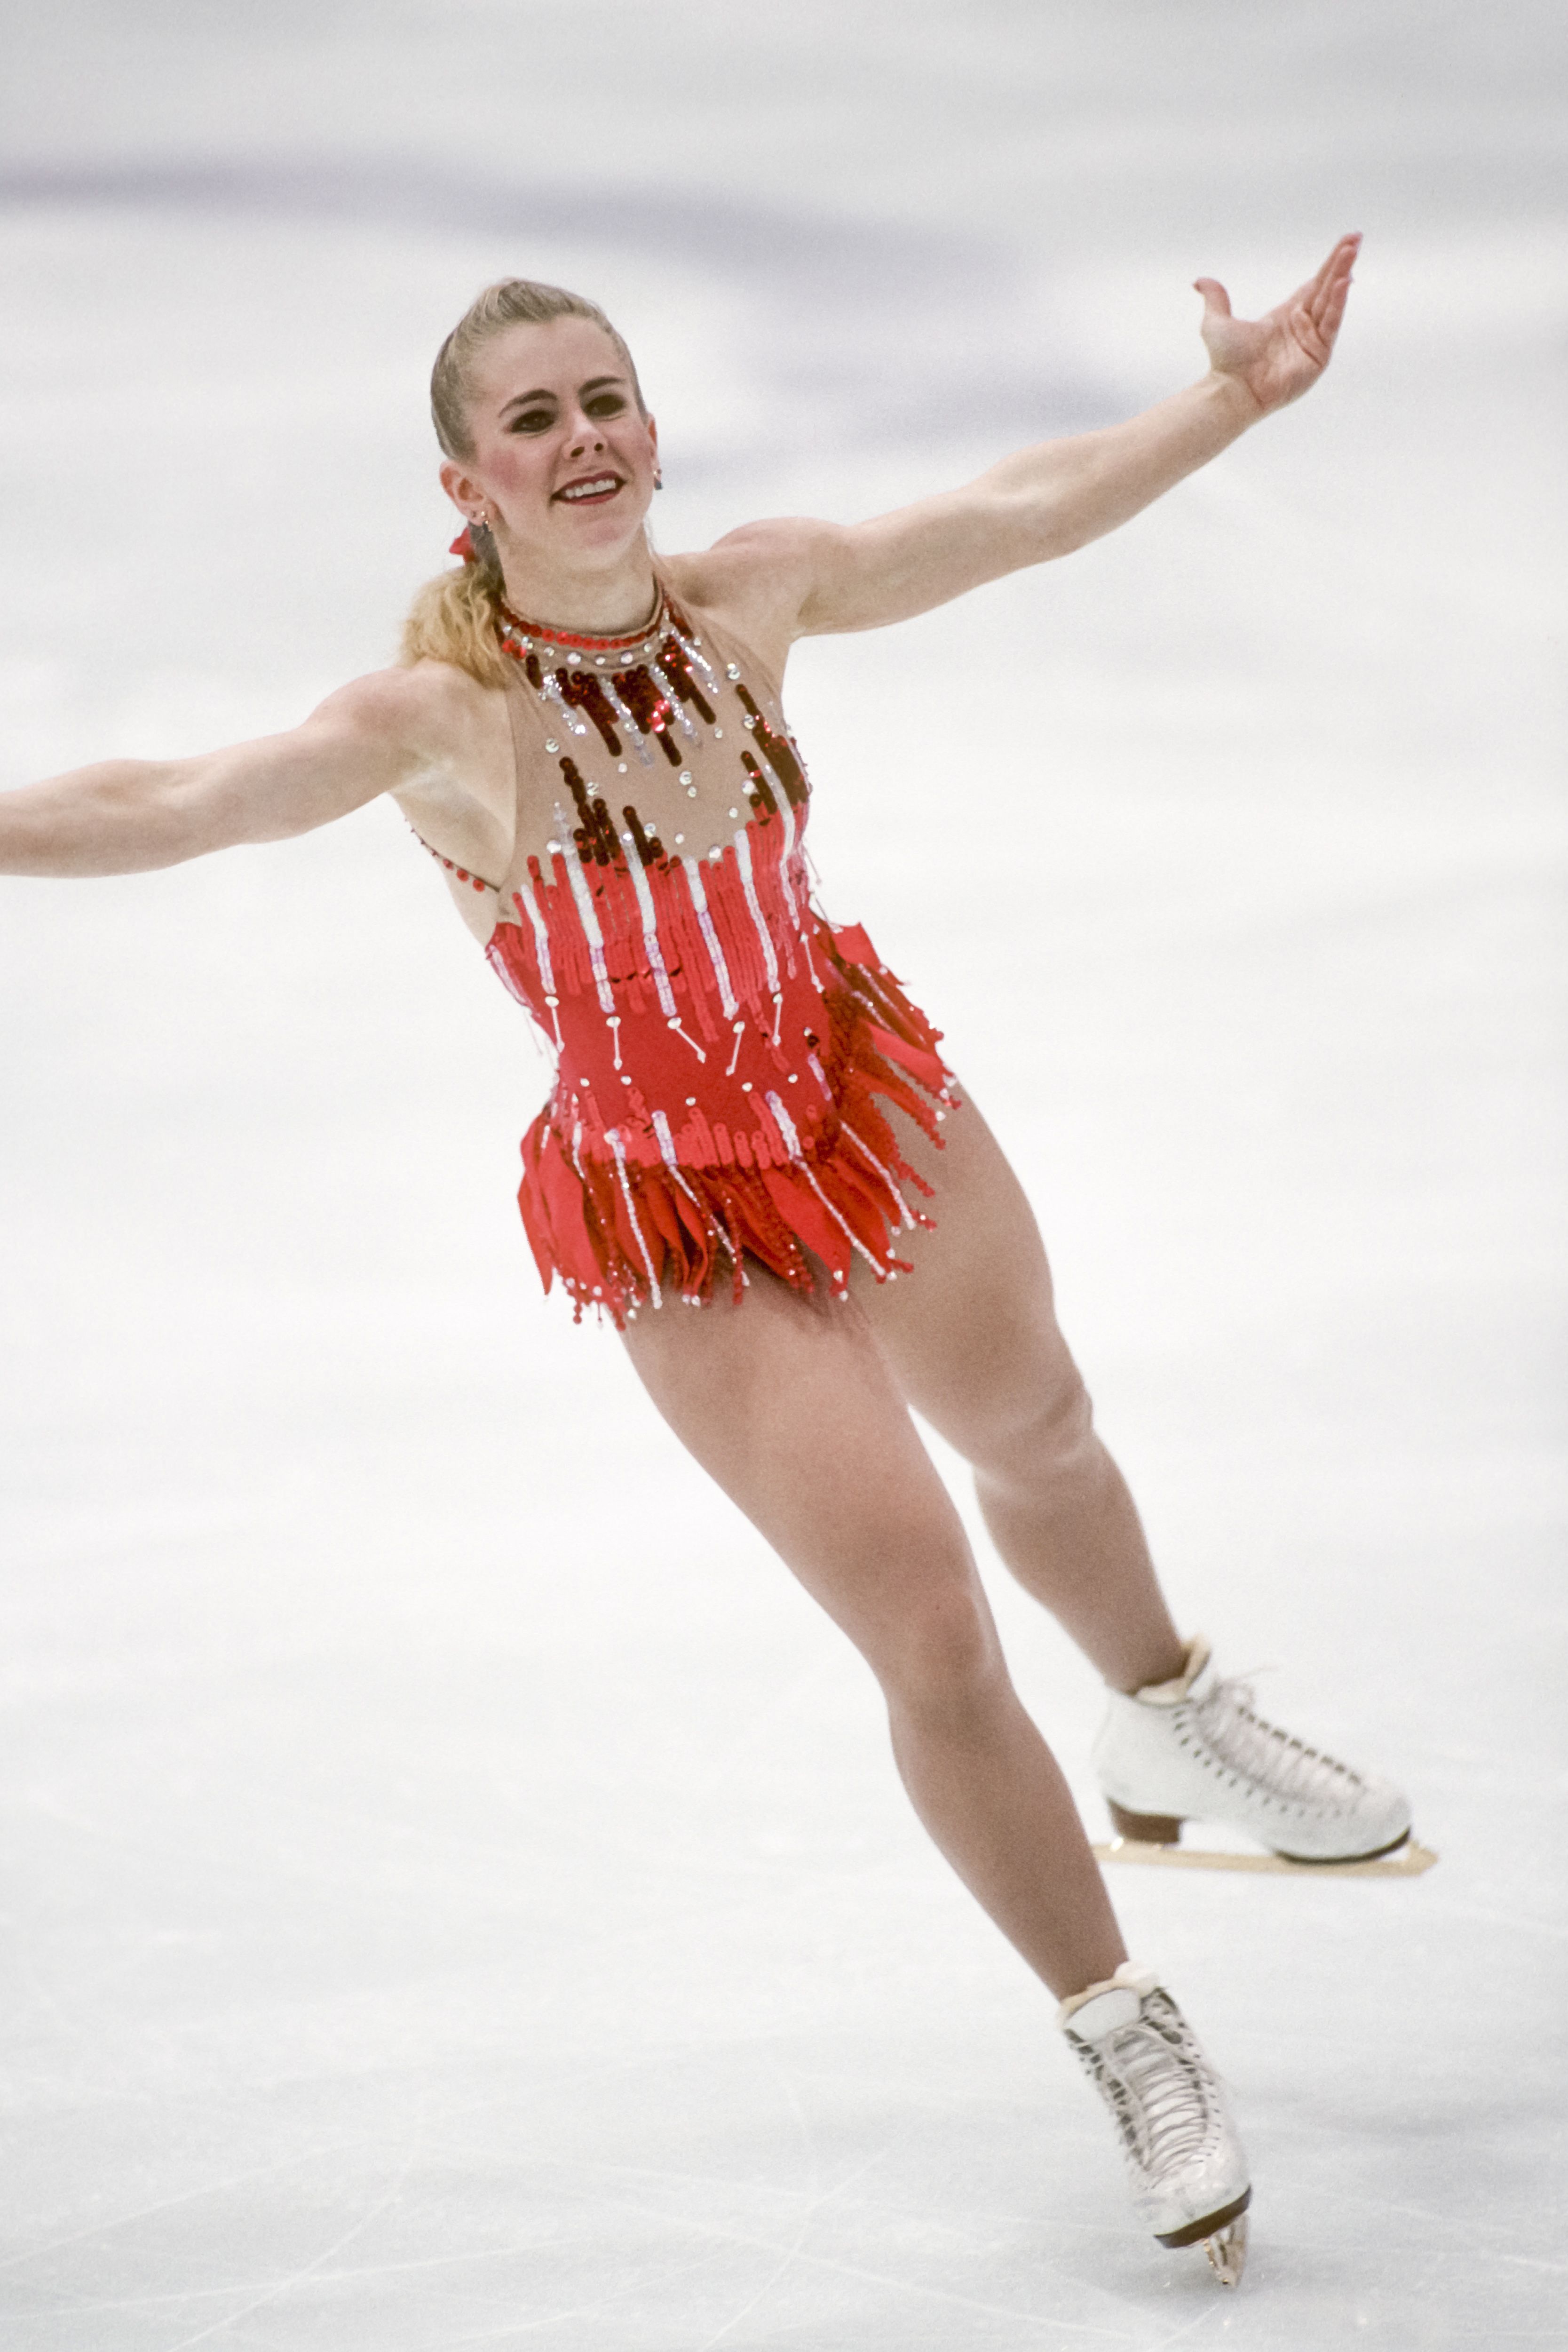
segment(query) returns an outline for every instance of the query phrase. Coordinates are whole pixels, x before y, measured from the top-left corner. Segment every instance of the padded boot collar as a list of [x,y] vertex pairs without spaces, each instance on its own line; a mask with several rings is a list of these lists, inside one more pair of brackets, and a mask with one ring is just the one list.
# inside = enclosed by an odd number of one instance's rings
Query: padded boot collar
[[1212,1649],[1207,1638],[1199,1633],[1187,1642],[1183,1671],[1178,1676],[1159,1685],[1144,1686],[1131,1695],[1141,1704],[1173,1708],[1191,1696],[1209,1664]]
[[1121,1964],[1111,1979],[1096,1982],[1061,2002],[1056,2020],[1059,2028],[1085,2040],[1096,2040],[1132,2022],[1139,2014],[1144,1996],[1156,1989],[1159,1978],[1152,1968],[1128,1960]]

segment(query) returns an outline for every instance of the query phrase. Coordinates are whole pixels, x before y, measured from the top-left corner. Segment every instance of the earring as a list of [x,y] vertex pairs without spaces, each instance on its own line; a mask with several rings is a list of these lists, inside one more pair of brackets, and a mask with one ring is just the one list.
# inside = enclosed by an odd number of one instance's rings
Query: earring
[[662,489],[664,486],[663,480],[662,470],[656,470],[653,478],[653,487],[655,491]]

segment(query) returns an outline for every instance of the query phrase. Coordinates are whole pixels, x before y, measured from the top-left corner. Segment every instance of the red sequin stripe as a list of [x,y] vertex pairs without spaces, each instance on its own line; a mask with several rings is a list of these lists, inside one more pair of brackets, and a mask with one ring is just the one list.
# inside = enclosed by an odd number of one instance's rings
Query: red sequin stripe
[[671,765],[679,765],[683,754],[670,733],[670,720],[674,714],[668,698],[659,690],[647,668],[640,665],[616,673],[614,682],[618,693],[644,733],[653,735]]
[[[591,795],[573,762],[564,757],[560,763],[582,820],[574,830],[574,854],[581,863],[614,986],[648,985],[643,915],[622,845],[601,798]],[[714,1035],[709,1004],[717,1001],[711,963],[686,869],[680,861],[668,859],[627,811],[627,820],[644,871],[669,975],[677,995],[692,997],[706,1039]],[[702,891],[735,996],[760,1019],[771,994],[766,961],[732,843],[718,858],[699,861]],[[570,993],[591,992],[595,984],[580,917],[567,877],[529,858],[537,910],[545,924],[555,976]],[[752,885],[778,963],[791,979],[796,976],[800,922],[777,856],[753,855]],[[517,940],[498,940],[497,951],[513,961],[522,952],[532,961],[531,925]]]
[[619,860],[620,846],[605,800],[599,796],[591,797],[580,770],[570,756],[563,756],[559,762],[582,823],[572,832],[582,863],[607,866]]
[[637,811],[632,804],[626,804],[622,812],[626,824],[632,835],[640,863],[644,869],[665,862],[666,854],[657,835],[645,830]]
[[591,673],[580,670],[562,669],[555,673],[557,686],[565,702],[585,711],[611,753],[618,758],[622,750],[621,740],[614,725],[614,714],[601,684]]
[[766,822],[778,814],[778,802],[760,767],[749,750],[742,750],[741,759],[749,779],[747,797],[759,820]]
[[620,651],[643,644],[663,626],[668,606],[664,595],[646,625],[622,636],[604,637],[568,633],[519,616],[504,600],[499,600],[499,610],[507,624],[523,635],[581,650],[598,652]]
[[792,806],[799,806],[808,798],[809,785],[790,740],[773,732],[745,684],[737,684],[737,695],[747,714],[747,728],[779,777]]
[[666,635],[659,650],[659,664],[682,700],[692,704],[706,724],[714,724],[716,715],[698,684],[695,668],[684,644],[677,635]]

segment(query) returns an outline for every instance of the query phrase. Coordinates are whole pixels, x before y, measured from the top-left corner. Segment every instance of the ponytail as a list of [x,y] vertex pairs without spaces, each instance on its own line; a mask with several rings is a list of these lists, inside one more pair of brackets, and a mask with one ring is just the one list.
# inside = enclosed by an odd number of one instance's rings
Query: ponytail
[[511,673],[498,641],[499,600],[504,588],[499,570],[493,563],[469,561],[428,581],[416,593],[403,626],[398,659],[406,666],[426,659],[444,662],[464,670],[484,687],[505,687]]

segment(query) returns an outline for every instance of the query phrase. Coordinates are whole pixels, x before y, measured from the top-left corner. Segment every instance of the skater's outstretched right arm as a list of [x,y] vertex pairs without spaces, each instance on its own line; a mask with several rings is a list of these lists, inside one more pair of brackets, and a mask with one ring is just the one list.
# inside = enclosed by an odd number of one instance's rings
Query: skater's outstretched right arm
[[172,866],[227,846],[284,839],[328,824],[385,793],[409,788],[451,765],[452,730],[422,673],[400,670],[372,674],[339,689],[294,730],[188,759],[105,761],[36,784],[0,793],[0,874],[63,877],[120,874]]

